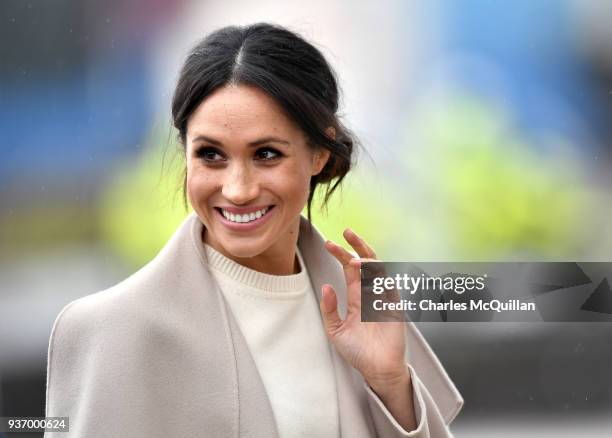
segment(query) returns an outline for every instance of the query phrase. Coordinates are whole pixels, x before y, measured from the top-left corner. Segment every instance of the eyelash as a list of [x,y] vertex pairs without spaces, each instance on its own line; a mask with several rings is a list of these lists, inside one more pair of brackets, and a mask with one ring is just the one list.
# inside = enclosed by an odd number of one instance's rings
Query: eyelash
[[[224,155],[217,149],[212,147],[200,147],[196,152],[197,157],[202,159],[207,162],[213,163],[217,163],[223,160],[208,159],[207,156],[209,157],[211,153],[222,156]],[[275,156],[271,158],[263,158],[259,160],[264,162],[274,161],[282,157],[284,155],[276,149],[269,147],[262,147],[256,151],[256,155],[263,151],[267,151],[271,152],[275,154]]]

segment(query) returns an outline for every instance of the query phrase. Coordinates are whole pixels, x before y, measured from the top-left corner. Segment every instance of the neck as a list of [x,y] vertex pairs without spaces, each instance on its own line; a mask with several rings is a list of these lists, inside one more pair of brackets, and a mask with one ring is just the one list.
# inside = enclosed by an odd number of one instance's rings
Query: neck
[[298,258],[295,250],[297,243],[299,231],[299,217],[296,222],[290,229],[286,235],[262,253],[252,257],[237,257],[231,254],[206,232],[206,228],[202,228],[202,241],[208,244],[225,256],[239,264],[253,270],[263,273],[273,275],[290,275],[300,273],[300,268]]

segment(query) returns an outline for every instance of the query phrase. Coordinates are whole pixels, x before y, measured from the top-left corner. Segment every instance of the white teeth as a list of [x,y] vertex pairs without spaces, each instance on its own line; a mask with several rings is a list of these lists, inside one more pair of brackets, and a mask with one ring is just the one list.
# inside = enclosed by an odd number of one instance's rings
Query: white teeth
[[258,219],[266,214],[269,209],[270,208],[266,207],[258,211],[247,214],[242,215],[230,213],[225,210],[221,209],[223,216],[227,219],[233,222],[240,223],[246,223]]

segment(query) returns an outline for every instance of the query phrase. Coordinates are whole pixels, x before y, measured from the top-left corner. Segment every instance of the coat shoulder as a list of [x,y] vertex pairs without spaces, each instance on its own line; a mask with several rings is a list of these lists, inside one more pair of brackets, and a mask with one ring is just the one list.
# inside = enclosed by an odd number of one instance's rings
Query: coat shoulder
[[130,295],[138,295],[139,288],[134,286],[132,278],[137,274],[134,274],[129,277],[114,285],[105,289],[83,296],[68,303],[61,309],[54,323],[54,328],[60,325],[64,327],[69,327],[77,325],[83,330],[87,326],[95,326],[103,320],[111,315],[117,315],[128,312],[131,306],[133,306],[135,297]]

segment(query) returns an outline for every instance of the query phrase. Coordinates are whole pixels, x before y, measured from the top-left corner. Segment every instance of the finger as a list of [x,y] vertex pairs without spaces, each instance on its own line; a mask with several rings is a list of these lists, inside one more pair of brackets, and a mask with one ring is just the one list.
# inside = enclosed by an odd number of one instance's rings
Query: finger
[[325,246],[332,255],[337,258],[339,262],[344,266],[342,267],[348,267],[350,260],[355,257],[343,247],[330,240],[325,242]]
[[382,261],[372,258],[353,258],[353,259],[349,261],[349,264],[356,267],[361,268],[362,263],[372,262],[376,262],[380,263]]
[[369,258],[376,259],[376,255],[374,251],[365,241],[365,240],[358,235],[352,229],[348,228],[343,233],[344,237],[347,241],[356,251],[360,258]]
[[343,322],[338,313],[337,300],[336,294],[332,286],[328,284],[324,284],[322,287],[322,298],[320,304],[320,308],[325,330],[328,337],[332,338],[335,332],[336,333]]
[[338,245],[331,241],[327,241],[325,246],[329,251],[342,265],[347,285],[350,285],[359,281],[360,279],[360,272],[359,267],[351,265],[350,262],[355,257],[344,248]]
[[360,277],[360,267],[351,265],[351,260],[355,260],[354,256],[345,249],[331,241],[327,241],[325,245],[328,250],[342,265],[347,286],[347,318],[351,317],[355,314],[359,314],[361,305],[360,300],[360,293],[359,289]]

